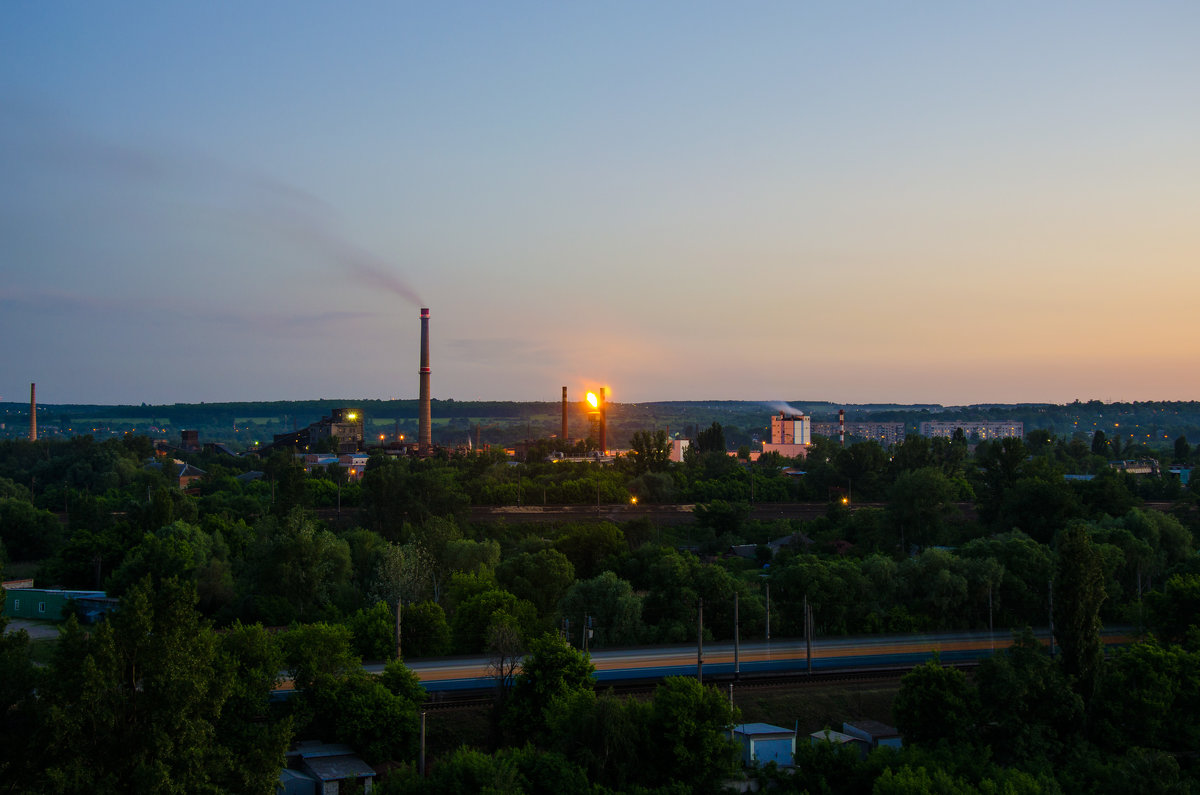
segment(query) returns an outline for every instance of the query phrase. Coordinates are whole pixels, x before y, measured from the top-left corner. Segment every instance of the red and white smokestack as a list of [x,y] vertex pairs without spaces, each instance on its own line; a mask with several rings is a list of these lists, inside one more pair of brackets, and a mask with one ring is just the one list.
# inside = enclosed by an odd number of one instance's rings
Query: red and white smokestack
[[562,386],[561,433],[560,439],[561,439],[564,446],[568,439],[568,390],[567,386]]
[[841,446],[845,447],[845,413],[844,409],[840,409],[838,414],[839,430],[839,437]]
[[432,452],[431,426],[430,363],[429,342],[429,309],[424,307],[420,309],[421,329],[419,384],[420,395],[418,446],[418,453],[425,454]]
[[29,435],[30,441],[37,441],[37,426],[36,403],[36,384],[31,382],[30,391],[30,428]]

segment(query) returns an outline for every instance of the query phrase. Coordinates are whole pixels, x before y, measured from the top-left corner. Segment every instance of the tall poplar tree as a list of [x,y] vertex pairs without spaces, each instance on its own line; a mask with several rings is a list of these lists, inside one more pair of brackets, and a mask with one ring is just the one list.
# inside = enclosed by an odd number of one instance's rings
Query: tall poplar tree
[[1076,691],[1087,701],[1094,692],[1103,658],[1099,610],[1106,597],[1104,570],[1100,554],[1091,541],[1086,525],[1074,522],[1059,537],[1053,592],[1053,612],[1055,636],[1062,650],[1063,672],[1074,678]]

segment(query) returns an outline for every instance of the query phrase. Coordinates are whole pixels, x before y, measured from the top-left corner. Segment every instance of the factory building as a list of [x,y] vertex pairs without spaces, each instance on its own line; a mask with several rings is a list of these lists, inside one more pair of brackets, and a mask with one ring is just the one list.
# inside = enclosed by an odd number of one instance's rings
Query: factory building
[[300,452],[306,452],[323,441],[333,438],[337,440],[337,453],[353,453],[363,449],[364,425],[361,412],[346,407],[331,410],[331,415],[303,429],[287,434],[275,434],[273,443],[259,451],[260,455],[271,449],[293,449]]
[[788,414],[782,412],[771,417],[771,442],[763,444],[763,453],[776,452],[787,458],[804,457],[811,443],[811,418],[802,413]]

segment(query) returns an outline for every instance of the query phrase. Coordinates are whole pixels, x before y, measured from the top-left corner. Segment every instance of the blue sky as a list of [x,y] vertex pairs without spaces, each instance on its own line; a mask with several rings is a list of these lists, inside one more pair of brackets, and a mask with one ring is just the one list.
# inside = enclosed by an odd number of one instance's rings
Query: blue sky
[[1196,399],[1200,394],[1200,339],[1194,307],[1200,287],[1199,7],[1196,3],[297,3],[11,3],[0,4],[0,400],[24,400],[36,380],[41,401],[139,403],[416,396],[419,305],[431,307],[434,396],[459,399],[557,399],[560,387],[609,386],[614,400],[727,399],[940,402]]

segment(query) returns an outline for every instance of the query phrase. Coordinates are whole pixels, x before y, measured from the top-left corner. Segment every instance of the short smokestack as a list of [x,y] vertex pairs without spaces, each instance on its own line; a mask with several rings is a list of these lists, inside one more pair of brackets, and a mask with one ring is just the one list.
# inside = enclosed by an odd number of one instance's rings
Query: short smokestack
[[421,327],[420,368],[419,372],[420,384],[419,388],[420,392],[418,451],[422,454],[429,454],[432,450],[431,427],[430,364],[429,341],[429,309],[424,307],[420,309]]
[[562,386],[562,393],[561,426],[561,440],[565,446],[568,439],[568,390],[567,386]]
[[838,414],[839,430],[839,437],[841,446],[845,447],[845,413],[844,409],[840,409]]
[[36,403],[36,383],[31,383],[30,390],[30,428],[29,435],[30,441],[37,441],[37,426]]

